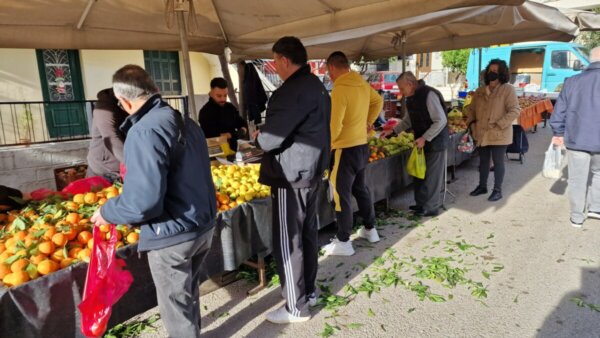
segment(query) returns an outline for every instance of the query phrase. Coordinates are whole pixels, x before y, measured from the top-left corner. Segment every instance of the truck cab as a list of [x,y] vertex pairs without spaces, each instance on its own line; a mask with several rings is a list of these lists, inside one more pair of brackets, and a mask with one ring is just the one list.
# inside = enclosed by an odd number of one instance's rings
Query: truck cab
[[[481,65],[479,65],[479,49],[473,49],[468,62],[467,71],[467,79],[470,91],[476,89],[478,85],[478,77],[490,61],[497,58],[506,61],[510,69],[510,84],[523,88],[525,93],[537,94],[544,93],[552,99],[557,96],[566,78],[578,74],[589,65],[588,53],[586,49],[578,44],[559,42],[536,42],[534,43],[523,43],[506,46],[482,48]],[[483,79],[480,84],[483,85]]]

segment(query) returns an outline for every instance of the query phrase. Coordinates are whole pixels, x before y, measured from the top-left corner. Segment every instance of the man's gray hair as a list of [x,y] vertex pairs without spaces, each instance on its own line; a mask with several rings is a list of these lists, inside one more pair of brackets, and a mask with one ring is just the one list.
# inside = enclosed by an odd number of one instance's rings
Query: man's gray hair
[[398,76],[398,77],[395,82],[399,82],[404,81],[412,84],[416,86],[418,85],[418,81],[414,74],[410,71],[407,71]]
[[148,73],[141,67],[137,65],[133,65],[129,64],[121,68],[114,74],[112,79],[114,92],[116,97],[120,97],[130,101],[138,99],[144,99],[159,92],[158,88]]
[[600,47],[594,47],[590,52],[590,62],[600,62]]

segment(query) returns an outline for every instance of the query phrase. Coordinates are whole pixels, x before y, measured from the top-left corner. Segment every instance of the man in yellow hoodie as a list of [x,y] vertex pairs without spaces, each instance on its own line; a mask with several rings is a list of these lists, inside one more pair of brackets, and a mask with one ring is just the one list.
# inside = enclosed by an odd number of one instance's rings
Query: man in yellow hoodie
[[338,51],[331,54],[327,60],[327,67],[329,75],[334,83],[331,95],[331,119],[330,126],[332,147],[332,157],[330,181],[333,187],[338,231],[336,237],[332,239],[331,243],[324,247],[325,254],[332,255],[349,256],[355,253],[349,238],[352,230],[353,221],[352,196],[356,198],[359,209],[359,214],[366,226],[358,230],[358,236],[373,242],[379,241],[379,237],[375,228],[375,212],[369,190],[365,183],[365,170],[369,156],[369,148],[367,142],[368,128],[373,125],[383,107],[383,99],[357,72],[351,71],[349,61],[343,52]]

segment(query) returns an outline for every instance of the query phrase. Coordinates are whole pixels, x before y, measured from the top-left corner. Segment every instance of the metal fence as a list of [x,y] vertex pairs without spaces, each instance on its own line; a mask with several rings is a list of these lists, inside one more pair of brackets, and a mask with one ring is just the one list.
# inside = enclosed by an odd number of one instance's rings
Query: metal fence
[[[43,101],[19,102],[0,102],[0,147],[8,146],[54,142],[85,139],[90,137],[92,114],[96,100],[87,100],[85,101],[53,102]],[[172,107],[182,112],[187,111],[187,97],[181,96],[163,97]]]

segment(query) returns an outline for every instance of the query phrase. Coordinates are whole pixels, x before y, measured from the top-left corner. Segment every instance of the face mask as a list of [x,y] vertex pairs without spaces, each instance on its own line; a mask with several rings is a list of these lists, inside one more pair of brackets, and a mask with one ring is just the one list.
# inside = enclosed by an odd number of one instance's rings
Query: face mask
[[485,79],[488,83],[493,81],[498,80],[499,76],[499,74],[494,72],[489,72],[485,74]]

